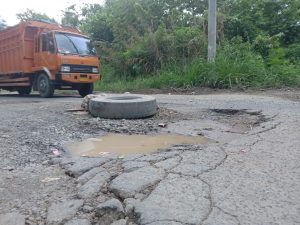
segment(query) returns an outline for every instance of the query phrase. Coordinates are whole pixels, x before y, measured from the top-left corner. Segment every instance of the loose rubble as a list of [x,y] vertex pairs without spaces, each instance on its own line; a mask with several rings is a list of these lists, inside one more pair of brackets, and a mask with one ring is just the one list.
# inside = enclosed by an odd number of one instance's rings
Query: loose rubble
[[25,225],[25,216],[22,215],[17,213],[10,213],[6,214],[0,214],[0,224],[3,225]]
[[65,225],[91,225],[90,221],[86,219],[74,219],[72,220],[71,220],[64,224]]
[[78,211],[81,206],[82,208],[84,201],[82,200],[68,200],[63,202],[57,203],[55,203],[50,206],[48,210],[47,221],[47,225],[59,225],[64,223],[68,220],[74,217]]
[[123,219],[119,220],[118,220],[112,223],[111,225],[127,225],[127,220]]
[[113,198],[103,203],[99,204],[96,208],[96,216],[100,218],[101,218],[101,223],[104,224],[108,224],[112,223],[117,220],[124,218],[124,209],[122,203],[118,200]]

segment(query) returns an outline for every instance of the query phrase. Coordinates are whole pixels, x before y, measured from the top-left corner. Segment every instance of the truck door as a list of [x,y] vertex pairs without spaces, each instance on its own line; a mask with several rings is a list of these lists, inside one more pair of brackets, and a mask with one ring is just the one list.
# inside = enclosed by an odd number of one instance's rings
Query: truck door
[[[42,33],[39,38],[39,52],[36,53],[38,65],[37,66],[41,67],[45,67],[49,69],[51,72],[57,69],[57,57],[54,43],[53,34],[51,33]],[[54,79],[54,78],[55,77],[51,78]]]

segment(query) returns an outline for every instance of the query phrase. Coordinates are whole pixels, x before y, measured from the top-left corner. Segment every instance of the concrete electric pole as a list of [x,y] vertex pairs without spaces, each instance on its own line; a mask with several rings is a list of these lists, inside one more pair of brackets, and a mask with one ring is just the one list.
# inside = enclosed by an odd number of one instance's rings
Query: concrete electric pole
[[216,34],[217,16],[217,12],[216,14],[217,8],[217,0],[207,0],[209,1],[208,18],[208,61],[213,62],[215,61],[216,53]]

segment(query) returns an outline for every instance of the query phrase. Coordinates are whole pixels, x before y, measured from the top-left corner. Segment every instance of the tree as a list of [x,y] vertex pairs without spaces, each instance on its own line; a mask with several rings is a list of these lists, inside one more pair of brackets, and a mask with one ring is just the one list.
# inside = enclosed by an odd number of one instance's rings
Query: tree
[[268,35],[273,36],[283,32],[284,35],[283,40],[285,44],[296,43],[300,41],[300,1],[290,0],[264,0],[260,1],[254,0],[221,0],[219,6],[221,11],[226,15],[225,28],[225,36],[229,39],[236,36],[241,36],[245,40],[252,42],[258,35]]
[[134,43],[144,34],[144,30],[143,26],[140,22],[136,14],[136,5],[138,2],[138,0],[108,0],[106,3],[107,22],[111,28],[113,32],[114,36],[114,40],[117,44],[120,49],[124,49],[126,45],[130,45]]
[[40,13],[33,11],[35,10],[27,9],[25,12],[21,13],[19,13],[16,15],[18,19],[23,21],[34,20],[43,20],[55,23],[58,23],[54,20],[56,19],[51,18],[45,14],[44,13]]
[[75,3],[72,5],[66,8],[63,12],[63,16],[61,21],[62,25],[72,26],[72,27],[76,28],[78,27],[80,23],[79,16],[80,16],[79,12],[77,12]]
[[295,43],[300,42],[300,1],[290,0],[284,0],[270,1],[270,0],[265,2],[262,9],[262,13],[265,20],[260,29],[266,29],[271,36],[277,35],[282,32],[284,35],[283,39],[285,44]]
[[114,39],[113,33],[111,28],[108,23],[108,17],[107,12],[105,8],[97,4],[92,4],[94,5],[86,5],[86,6],[82,8],[82,15],[84,18],[83,20],[80,28],[85,32],[89,33],[92,38],[97,41],[102,41],[112,43]]
[[7,27],[6,22],[7,21],[3,20],[0,16],[0,30],[2,30],[6,28]]

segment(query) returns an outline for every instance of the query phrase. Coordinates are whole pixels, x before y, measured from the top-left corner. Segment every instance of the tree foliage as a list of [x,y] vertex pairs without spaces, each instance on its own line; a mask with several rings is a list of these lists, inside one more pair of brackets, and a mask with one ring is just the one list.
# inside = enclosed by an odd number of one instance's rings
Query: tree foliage
[[225,24],[225,31],[227,39],[236,36],[240,36],[247,40],[252,41],[259,35],[266,35],[273,36],[282,33],[283,35],[282,40],[284,44],[289,44],[297,42],[300,43],[300,1],[290,0],[263,0],[259,1],[255,0],[222,0],[220,8],[227,16]]
[[114,39],[113,32],[111,27],[108,23],[108,17],[107,12],[104,7],[101,6],[97,4],[92,4],[94,5],[88,5],[82,8],[82,16],[85,18],[81,25],[81,29],[89,34],[94,40],[108,42],[108,43],[112,43]]
[[[115,74],[133,77],[152,73],[165,67],[172,63],[181,63],[185,64],[199,58],[206,59],[207,37],[207,16],[208,0],[106,0],[104,5],[95,4],[87,5],[76,11],[73,5],[64,11],[63,23],[68,23],[79,28],[91,36],[96,42],[101,58],[112,68]],[[228,51],[234,51],[234,48],[241,48],[246,45],[247,48],[239,49],[239,52],[244,53],[248,51],[247,56],[254,60],[250,62],[263,62],[265,66],[270,68],[282,61],[284,65],[291,64],[295,65],[299,63],[300,35],[300,1],[290,0],[218,0],[217,38],[221,54],[224,58]],[[248,68],[243,63],[239,69]],[[239,44],[230,40],[240,40]],[[234,59],[226,57],[229,61]]]
[[78,27],[80,22],[79,19],[80,14],[77,11],[75,7],[77,6],[73,4],[65,9],[62,13],[63,13],[62,22],[61,20],[62,25],[74,27],[74,28]]
[[52,22],[56,23],[55,19],[54,18],[50,18],[50,17],[43,13],[39,13],[34,11],[35,10],[27,9],[25,12],[21,13],[19,13],[16,15],[18,19],[22,21],[35,20],[40,20]]
[[0,16],[0,30],[2,30],[6,28],[7,27],[6,22],[7,21],[3,20]]

